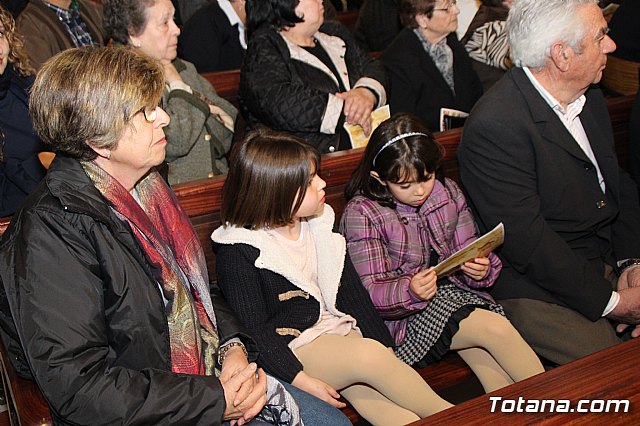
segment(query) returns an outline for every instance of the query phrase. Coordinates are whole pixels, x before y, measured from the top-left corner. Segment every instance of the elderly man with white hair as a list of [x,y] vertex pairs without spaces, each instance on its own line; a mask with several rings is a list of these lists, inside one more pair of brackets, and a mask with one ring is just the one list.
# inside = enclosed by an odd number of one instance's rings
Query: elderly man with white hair
[[619,332],[625,331],[633,337],[640,335],[640,328],[627,326],[640,324],[640,209],[637,191],[628,174],[620,169],[614,151],[613,134],[604,98],[594,84],[600,80],[609,53],[615,50],[615,44],[608,36],[607,24],[595,0],[517,0],[509,15],[506,26],[514,66],[476,105],[467,121],[459,152],[461,179],[481,228],[489,229],[499,222],[504,222],[506,235],[500,254],[504,267],[492,293],[500,301],[512,322],[537,353],[553,363],[562,364],[620,342]]

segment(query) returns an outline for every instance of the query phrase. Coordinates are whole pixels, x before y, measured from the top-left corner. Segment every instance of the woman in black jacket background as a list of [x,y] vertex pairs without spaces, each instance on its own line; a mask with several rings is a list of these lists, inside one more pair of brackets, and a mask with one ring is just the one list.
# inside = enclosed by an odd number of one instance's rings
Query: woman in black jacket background
[[389,102],[392,114],[400,112],[408,112],[422,119],[431,131],[441,131],[443,126],[440,117],[442,108],[459,110],[468,113],[482,94],[482,86],[473,68],[467,53],[457,38],[456,31],[458,24],[457,16],[460,12],[454,0],[400,0],[399,5],[400,17],[404,28],[385,51],[381,58],[390,79],[390,95]]

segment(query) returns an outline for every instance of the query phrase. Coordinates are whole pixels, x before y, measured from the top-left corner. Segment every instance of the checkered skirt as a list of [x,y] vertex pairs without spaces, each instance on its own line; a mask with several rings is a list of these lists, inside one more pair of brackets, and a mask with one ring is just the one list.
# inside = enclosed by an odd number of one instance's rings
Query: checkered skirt
[[406,337],[402,344],[394,349],[399,359],[408,364],[421,366],[440,360],[449,349],[453,337],[458,330],[460,322],[464,319],[476,308],[486,309],[504,315],[503,307],[496,303],[492,303],[469,291],[461,289],[449,280],[440,280],[438,284],[438,289],[436,295],[429,303],[426,308],[413,316],[408,326]]

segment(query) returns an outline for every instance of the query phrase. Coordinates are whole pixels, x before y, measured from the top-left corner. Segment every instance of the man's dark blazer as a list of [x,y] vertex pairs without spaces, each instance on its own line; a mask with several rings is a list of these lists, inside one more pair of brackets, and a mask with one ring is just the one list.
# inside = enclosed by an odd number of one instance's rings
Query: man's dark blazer
[[193,14],[183,27],[179,40],[178,51],[179,57],[193,63],[199,73],[239,69],[244,56],[244,50],[239,41],[238,29],[236,25],[232,26],[228,18],[219,5],[217,1],[213,1]]
[[453,52],[454,83],[455,95],[451,90],[444,78],[412,29],[404,28],[381,57],[390,79],[390,90],[389,103],[392,113],[409,112],[421,118],[431,131],[440,131],[440,108],[445,107],[469,112],[482,93],[482,85],[477,75],[473,69],[467,53],[458,40],[455,32],[450,34],[447,38],[447,43]]
[[592,320],[600,318],[611,296],[611,284],[603,278],[605,262],[614,266],[617,260],[640,256],[640,209],[636,189],[628,174],[620,169],[614,151],[613,134],[605,101],[598,88],[588,89],[586,103],[580,118],[606,183],[606,195],[600,190],[596,169],[554,112],[536,90],[521,68],[513,68],[477,103],[466,123],[458,154],[462,184],[481,228],[487,230],[502,221],[505,226],[505,243],[498,252],[503,262],[503,269],[492,292],[497,299],[530,298],[568,306]]

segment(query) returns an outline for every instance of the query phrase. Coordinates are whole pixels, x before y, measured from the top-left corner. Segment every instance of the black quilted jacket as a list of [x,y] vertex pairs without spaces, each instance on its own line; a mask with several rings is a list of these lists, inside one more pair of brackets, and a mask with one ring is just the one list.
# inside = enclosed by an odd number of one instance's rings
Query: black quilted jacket
[[[345,117],[340,113],[340,119],[331,134],[319,132],[327,109],[329,95],[340,91],[334,80],[322,70],[303,62],[292,59],[286,43],[277,31],[269,28],[261,28],[250,39],[241,72],[240,91],[240,102],[242,113],[250,128],[261,124],[276,130],[288,131],[305,139],[314,145],[323,153],[350,148],[347,143],[340,144],[340,131]],[[385,71],[379,62],[366,54],[358,47],[346,28],[336,22],[328,21],[320,28],[320,32],[341,38],[346,44],[345,59],[352,88],[361,77],[371,77],[386,87]]]

